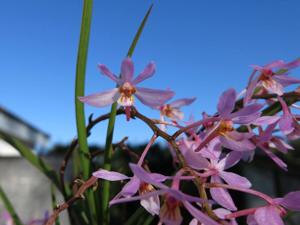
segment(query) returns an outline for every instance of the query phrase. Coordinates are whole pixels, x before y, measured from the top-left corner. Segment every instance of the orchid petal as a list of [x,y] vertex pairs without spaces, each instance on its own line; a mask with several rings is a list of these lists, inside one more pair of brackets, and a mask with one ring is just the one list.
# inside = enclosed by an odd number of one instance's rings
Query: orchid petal
[[276,207],[272,206],[267,206],[269,207],[264,207],[257,209],[255,213],[254,212],[254,217],[257,222],[258,225],[265,225],[269,224],[276,225],[284,225],[284,224],[280,216],[278,211],[277,211]]
[[292,131],[293,133],[294,128],[293,117],[289,112],[288,114],[284,114],[279,121],[279,127],[283,134],[287,135],[291,133]]
[[123,174],[117,172],[105,170],[103,169],[101,169],[93,173],[93,176],[101,179],[112,181],[119,181],[123,180],[130,179],[129,177]]
[[272,78],[271,78],[266,82],[262,81],[262,86],[266,89],[271,93],[274,93],[280,96],[283,95],[283,86],[278,82]]
[[185,98],[176,100],[170,103],[170,106],[177,108],[184,106],[186,106],[191,104],[196,100],[195,96],[194,98]]
[[251,98],[259,81],[259,76],[254,79],[254,77],[257,71],[255,68],[254,70],[249,78],[248,84],[246,90],[245,95],[243,100],[243,104],[246,105],[247,105]]
[[[138,177],[138,178],[146,183],[148,183],[163,189],[166,188],[168,188],[169,187],[159,182],[154,178],[157,177],[157,174],[153,176],[152,175],[152,174],[145,171],[142,167],[135,164],[130,163],[129,165],[134,175]],[[161,179],[163,176],[164,175],[161,175]]]
[[232,88],[222,93],[222,94],[219,99],[219,101],[217,107],[219,113],[222,118],[227,118],[229,115],[233,110],[235,105],[236,97],[236,91]]
[[153,196],[160,195],[164,194],[165,193],[167,192],[164,190],[157,190],[159,191],[154,191],[148,192],[145,194],[140,195],[131,197],[120,198],[116,199],[112,199],[109,203],[110,206],[117,204],[129,202],[131,202],[135,201],[149,198]]
[[300,211],[300,191],[295,191],[297,192],[291,192],[284,196],[284,197],[280,203],[281,205],[290,210],[296,211]]
[[284,153],[286,153],[290,150],[294,150],[294,148],[283,140],[277,137],[273,137],[272,139],[272,143],[275,145],[278,150]]
[[293,69],[299,66],[300,66],[300,59],[299,58],[295,60],[284,65],[284,68],[289,69]]
[[98,93],[97,93],[82,97],[78,97],[80,101],[88,104],[94,106],[99,107],[103,107],[111,104],[117,101],[120,95],[118,91],[118,88],[115,88],[110,90]]
[[232,167],[238,163],[241,159],[243,157],[243,153],[241,152],[233,151],[229,153],[226,157],[225,165],[224,165],[223,169],[225,170]]
[[263,68],[266,69],[280,68],[286,65],[284,61],[282,60],[278,60],[274,61],[270,63],[265,65]]
[[238,138],[235,137],[242,136],[242,134],[237,135],[237,131],[236,133],[230,132],[230,136],[229,134],[228,137],[224,136],[221,136],[220,139],[221,142],[224,147],[235,151],[250,151],[255,149],[256,147],[249,139],[240,137]]
[[161,90],[145,88],[136,87],[136,91],[137,90],[135,94],[138,99],[144,104],[148,106],[153,107],[157,106],[162,105],[167,101],[173,97],[175,93],[173,91],[167,90]]
[[195,169],[201,169],[208,168],[209,164],[209,163],[202,155],[198,153],[198,154],[192,150],[191,146],[187,146],[188,143],[185,139],[182,143],[181,141],[180,148],[181,150],[185,159],[186,160],[188,165]]
[[134,66],[132,61],[131,58],[128,57],[126,58],[122,61],[121,68],[121,80],[123,83],[127,82],[131,83],[134,72]]
[[132,84],[136,85],[137,84],[151,77],[155,72],[155,64],[152,62],[150,62],[146,67],[143,72],[142,72],[133,80]]
[[236,112],[231,114],[232,121],[235,123],[242,124],[248,124],[252,122],[257,119],[260,115],[261,113],[258,111],[264,106],[261,104],[252,104],[247,106]]
[[258,225],[258,224],[255,219],[254,217],[255,216],[251,214],[247,216],[247,225]]
[[133,196],[138,190],[140,185],[140,181],[135,175],[129,182],[125,184],[120,192],[121,195],[125,197]]
[[[229,193],[226,189],[217,187],[219,188],[211,188],[210,191],[212,198],[219,204],[225,208],[226,208],[233,211],[237,210],[237,209]],[[211,179],[211,183],[221,183],[221,179],[217,176],[212,176]]]
[[284,87],[294,84],[300,83],[300,80],[292,77],[286,76],[288,75],[274,75],[273,78],[277,82],[279,83]]
[[148,198],[142,199],[141,198],[140,203],[152,216],[156,215],[159,215],[160,207],[160,203],[159,196],[157,195],[153,195],[155,196],[152,196]]
[[251,186],[251,185],[250,181],[246,178],[234,173],[230,172],[221,171],[219,174],[219,176],[223,178],[229,185],[245,188],[250,188]]
[[102,73],[104,75],[108,77],[112,80],[119,84],[120,83],[120,79],[114,74],[103,64],[99,64],[98,67]]
[[273,124],[277,122],[280,118],[279,116],[263,116],[256,119],[256,120],[252,122],[253,125],[260,126]]
[[206,225],[221,225],[212,219],[207,215],[202,212],[193,206],[193,205],[186,201],[184,201],[183,204],[190,214],[200,222]]
[[256,112],[248,116],[239,116],[232,119],[232,121],[236,124],[244,124],[246,125],[251,123],[256,120],[260,116],[261,112]]
[[258,146],[263,150],[264,150],[264,151],[278,166],[285,171],[289,170],[287,168],[287,164],[284,162],[272,152],[271,151],[267,149],[262,146]]

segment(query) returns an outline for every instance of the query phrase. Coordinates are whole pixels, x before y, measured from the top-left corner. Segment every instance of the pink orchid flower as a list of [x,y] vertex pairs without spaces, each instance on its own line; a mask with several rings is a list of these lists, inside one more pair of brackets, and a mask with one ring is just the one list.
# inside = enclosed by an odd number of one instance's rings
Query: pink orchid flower
[[109,105],[116,102],[125,107],[127,118],[128,118],[130,112],[130,108],[134,103],[134,95],[144,104],[151,107],[155,107],[163,104],[174,96],[174,92],[167,90],[160,90],[138,87],[136,85],[145,80],[149,78],[154,74],[155,70],[155,64],[152,62],[147,65],[143,72],[142,72],[133,80],[134,68],[133,61],[129,58],[125,58],[122,63],[121,68],[121,74],[120,78],[111,72],[105,65],[101,64],[100,63],[99,68],[104,75],[108,77],[116,83],[118,87],[110,90],[98,93],[83,97],[79,97],[79,100],[93,106],[97,107],[101,107]]
[[163,224],[170,225],[181,225],[182,219],[179,208],[180,206],[184,206],[190,214],[194,217],[199,221],[204,223],[208,225],[221,225],[215,221],[195,207],[190,202],[203,203],[205,202],[200,198],[192,196],[185,194],[179,190],[179,180],[185,179],[193,179],[190,177],[183,177],[177,173],[173,180],[173,184],[171,188],[164,184],[160,182],[156,177],[166,177],[163,175],[153,174],[145,171],[141,166],[134,164],[130,164],[130,167],[133,173],[141,182],[145,183],[150,184],[158,189],[154,191],[144,194],[137,196],[114,199],[110,202],[110,205],[140,200],[147,199],[152,196],[163,195],[164,197],[164,203],[159,212],[160,219]]
[[[248,103],[250,100],[254,92],[256,87],[262,87],[264,88],[271,93],[275,93],[279,95],[280,97],[283,93],[283,88],[290,85],[298,83],[300,83],[300,80],[295,78],[290,77],[285,74],[279,74],[275,72],[273,72],[273,69],[277,68],[282,69],[287,71],[288,70],[298,67],[300,64],[300,58],[289,63],[285,63],[284,61],[280,60],[275,61],[262,67],[260,66],[255,65],[253,66],[254,70],[251,76],[250,76],[248,85],[244,100],[244,104]],[[257,71],[260,72],[259,77],[258,75],[255,79],[254,77]]]
[[[230,152],[227,156],[220,160],[211,160],[209,167],[206,169],[206,173],[211,176],[211,183],[223,183],[222,180],[223,180],[228,184],[237,187],[246,188],[250,188],[251,184],[249,180],[237,174],[230,172],[223,171],[228,169],[236,164],[241,158],[236,156],[235,152]],[[237,209],[229,193],[226,189],[222,188],[211,188],[210,191],[212,198],[218,203],[225,208],[233,211],[237,210]]]
[[275,203],[273,205],[269,205],[257,208],[254,212],[253,214],[248,215],[247,220],[248,225],[284,225],[282,218],[286,213],[286,212],[283,208],[283,207],[292,211],[300,211],[300,191],[295,191],[297,192],[291,192],[286,195],[282,198],[275,199]]
[[156,108],[160,110],[161,118],[164,122],[164,117],[167,117],[175,121],[179,120],[183,120],[184,116],[183,112],[180,109],[181,107],[189,105],[193,103],[196,99],[197,98],[182,98],[184,99],[179,99],[167,104],[164,104],[157,107]]
[[212,125],[210,129],[208,129],[207,135],[199,146],[196,151],[199,151],[213,139],[218,137],[223,147],[236,151],[249,151],[255,149],[255,145],[249,140],[254,134],[251,132],[239,132],[234,129],[234,124],[248,125],[257,120],[261,114],[260,110],[263,106],[263,105],[255,103],[247,106],[233,113],[234,109],[237,95],[235,89],[229,89],[220,96],[217,108],[218,110],[218,114],[216,118],[217,123]]

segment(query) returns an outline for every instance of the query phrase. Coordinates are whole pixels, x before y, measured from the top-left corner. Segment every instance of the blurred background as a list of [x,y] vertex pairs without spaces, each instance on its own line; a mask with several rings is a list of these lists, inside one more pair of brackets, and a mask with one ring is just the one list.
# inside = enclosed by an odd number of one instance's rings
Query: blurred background
[[[192,113],[197,120],[203,111],[214,114],[219,95],[226,89],[232,87],[239,92],[246,87],[252,64],[263,65],[277,59],[290,61],[299,57],[300,24],[298,19],[300,2],[296,0],[207,1],[154,1],[154,8],[133,56],[137,75],[151,59],[156,62],[157,70],[155,76],[144,82],[143,86],[163,89],[170,88],[176,92],[176,98],[189,97],[197,97],[196,103],[184,109],[187,120]],[[69,143],[76,134],[75,120],[74,93],[76,59],[82,8],[82,1],[64,0],[40,1],[36,0],[20,1],[13,0],[1,2],[0,17],[1,34],[0,41],[0,79],[0,131],[18,138],[55,168],[58,169]],[[114,73],[119,74],[121,60],[125,55],[140,22],[150,4],[147,0],[114,1],[94,1],[94,8],[86,80],[86,94],[92,93],[114,87],[113,83],[98,72],[97,63],[106,64]],[[4,140],[0,140],[0,182],[23,219],[27,221],[31,218],[42,218],[45,211],[51,209],[50,182],[28,163]],[[249,178],[253,183],[254,187],[274,196],[300,189],[299,168],[299,151],[295,151],[284,159],[289,163],[289,173],[284,173],[275,167],[269,159],[259,155],[255,164],[242,164],[236,169]],[[135,152],[140,152],[152,133],[143,123],[133,120],[128,124],[121,115],[117,120],[114,142],[120,141],[124,136],[128,136],[130,149]],[[148,161],[155,171],[158,155],[166,161],[164,171],[170,174],[171,159],[165,150],[165,144],[159,141]],[[95,151],[101,150],[105,140],[107,122],[103,122],[92,131],[89,141]],[[138,206],[132,203],[132,208],[116,207],[115,213],[124,212],[117,224],[129,215]],[[152,118],[159,118],[159,113],[137,103],[138,110]],[[93,113],[95,117],[109,111],[109,107],[101,109],[86,106],[86,115]],[[122,152],[113,159],[116,167],[130,159],[130,155]],[[239,203],[245,206],[260,204],[255,200],[236,195]],[[300,224],[300,218],[291,214],[288,218],[290,224]],[[300,69],[293,71],[295,77],[300,78]],[[67,177],[72,181],[70,166]],[[298,149],[300,144],[296,141],[293,145]],[[0,202],[0,214],[4,208]],[[62,224],[68,224],[66,219]]]

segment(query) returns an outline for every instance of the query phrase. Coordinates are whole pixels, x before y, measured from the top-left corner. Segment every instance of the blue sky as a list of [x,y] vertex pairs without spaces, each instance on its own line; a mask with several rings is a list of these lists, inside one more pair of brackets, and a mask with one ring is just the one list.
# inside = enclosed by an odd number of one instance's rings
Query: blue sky
[[[142,84],[146,87],[161,88],[170,88],[176,92],[178,98],[196,96],[198,101],[184,111],[188,115],[193,112],[196,118],[200,118],[201,111],[214,112],[218,97],[226,88],[233,87],[239,91],[244,88],[251,70],[250,64],[265,64],[275,59],[292,60],[300,56],[299,47],[300,33],[299,12],[300,2],[296,0],[207,1],[191,0],[189,1],[154,1],[153,12],[133,56],[137,74],[149,61],[154,60],[157,65],[156,75]],[[0,39],[0,75],[1,79],[0,104],[50,134],[52,143],[60,142],[67,143],[76,133],[75,122],[74,99],[75,68],[81,16],[82,2],[78,0],[58,0],[40,1],[36,0],[20,1],[2,1],[0,13],[1,34]],[[105,63],[115,74],[119,72],[120,63],[125,55],[138,26],[151,2],[144,0],[109,1],[95,0],[86,79],[86,94],[111,88],[115,85],[97,71],[97,63]],[[120,117],[117,122],[115,141],[129,135],[131,142],[142,142],[150,138],[151,132],[145,125],[137,121],[126,123],[124,117]],[[105,138],[106,122],[95,129],[89,142],[102,144]],[[86,115],[93,113],[99,115],[109,111],[109,107],[101,109],[86,106]],[[137,104],[142,112],[153,118],[158,116],[157,112]],[[300,78],[299,71],[293,75]]]

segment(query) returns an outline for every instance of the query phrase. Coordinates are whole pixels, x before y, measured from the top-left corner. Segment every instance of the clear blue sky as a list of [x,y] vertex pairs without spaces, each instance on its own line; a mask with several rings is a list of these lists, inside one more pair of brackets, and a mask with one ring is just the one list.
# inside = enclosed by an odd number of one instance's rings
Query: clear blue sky
[[[300,32],[299,14],[300,2],[296,0],[288,0],[208,1],[190,0],[188,1],[154,1],[155,7],[133,57],[137,74],[151,59],[157,63],[157,73],[153,78],[143,83],[144,87],[164,88],[169,87],[175,91],[178,98],[194,96],[198,99],[192,106],[185,110],[187,114],[193,112],[198,119],[202,111],[214,112],[219,93],[232,86],[240,91],[245,85],[251,71],[249,64],[264,64],[277,59],[292,60],[300,56],[299,48]],[[35,0],[19,1],[11,0],[1,2],[0,17],[1,34],[0,39],[0,74],[1,78],[0,95],[0,104],[50,134],[52,143],[59,142],[66,143],[76,134],[74,104],[74,77],[81,16],[82,4],[80,0],[51,0],[45,1]],[[115,73],[119,72],[120,63],[125,55],[138,26],[151,2],[146,0],[107,1],[95,0],[87,71],[86,94],[114,87],[113,83],[98,72],[96,65],[101,62],[107,65]],[[131,142],[141,142],[150,138],[151,132],[140,122],[124,123],[125,118],[121,117],[117,126],[115,141],[129,134]],[[91,142],[103,143],[106,131],[105,123],[94,130]],[[109,107],[102,109],[86,107],[87,115],[92,112],[96,115],[109,111]],[[158,113],[143,106],[140,111],[156,118]],[[295,76],[300,78],[299,72]]]

